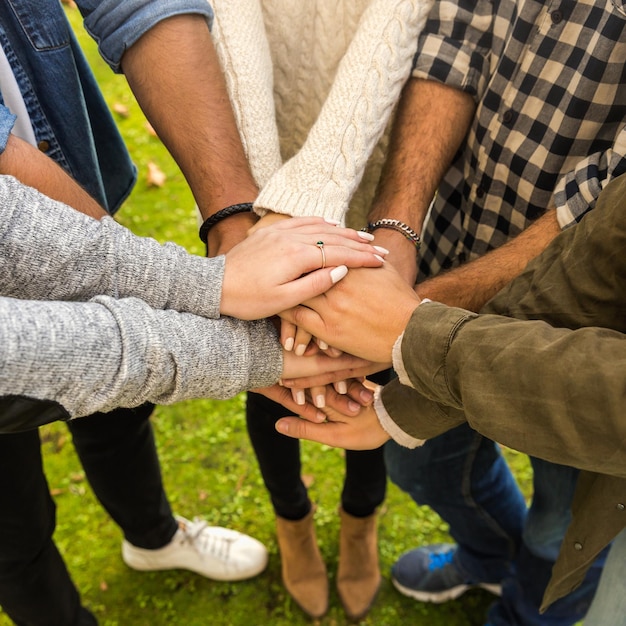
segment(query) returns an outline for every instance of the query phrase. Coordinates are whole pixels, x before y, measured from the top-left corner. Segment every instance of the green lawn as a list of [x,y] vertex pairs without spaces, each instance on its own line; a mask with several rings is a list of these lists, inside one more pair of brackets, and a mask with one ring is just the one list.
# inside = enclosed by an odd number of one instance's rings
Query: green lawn
[[[94,499],[76,457],[65,425],[58,424],[41,429],[47,476],[58,507],[57,542],[87,606],[92,609],[103,626],[194,626],[205,624],[213,626],[296,625],[310,623],[285,593],[280,580],[280,566],[274,533],[273,514],[246,434],[243,395],[228,402],[196,401],[156,409],[154,423],[167,490],[174,510],[186,516],[201,515],[213,524],[229,526],[256,536],[268,546],[270,553],[269,569],[255,580],[234,584],[212,582],[187,572],[141,573],[128,569],[120,559],[121,534]],[[139,183],[118,218],[137,234],[177,242],[195,254],[201,254],[192,197],[179,171],[156,137],[151,135],[123,77],[113,75],[96,54],[94,43],[81,32],[79,11],[67,9],[111,107],[126,106],[127,116],[118,115],[119,125],[139,170]],[[385,579],[378,600],[364,624],[391,626],[410,623],[416,626],[480,626],[491,597],[485,592],[470,592],[457,601],[442,606],[421,605],[398,594],[389,581],[389,567],[402,551],[419,544],[447,540],[446,527],[430,510],[416,507],[408,497],[390,485],[388,498],[380,514],[380,556]],[[331,575],[331,610],[319,624],[330,626],[347,624],[333,585],[338,551],[338,505],[343,469],[343,452],[307,442],[303,447],[303,459],[312,498],[318,505],[317,527],[321,548]],[[530,485],[530,474],[525,456],[507,452],[526,493]],[[147,163],[154,162],[168,177],[161,189],[147,185]],[[11,623],[1,613],[0,626]]]

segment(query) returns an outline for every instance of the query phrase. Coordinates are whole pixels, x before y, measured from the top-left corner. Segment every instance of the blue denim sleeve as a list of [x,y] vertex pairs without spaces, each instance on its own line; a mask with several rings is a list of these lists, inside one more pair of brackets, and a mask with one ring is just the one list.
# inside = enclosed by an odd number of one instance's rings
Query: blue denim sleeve
[[161,21],[175,15],[188,14],[199,14],[205,16],[210,28],[213,20],[213,12],[207,0],[150,0],[76,0],[83,16],[85,28],[96,41],[101,55],[114,71],[119,73],[121,59],[125,51],[130,47],[144,34]]
[[13,128],[16,118],[5,105],[0,104],[0,153],[3,153],[6,148],[9,136]]

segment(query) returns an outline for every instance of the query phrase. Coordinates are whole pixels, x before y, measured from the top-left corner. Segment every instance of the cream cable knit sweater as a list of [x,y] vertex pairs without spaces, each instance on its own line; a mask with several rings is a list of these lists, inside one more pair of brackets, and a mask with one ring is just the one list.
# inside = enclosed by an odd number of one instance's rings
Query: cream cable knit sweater
[[[255,210],[261,215],[270,210],[291,215],[320,215],[344,221],[349,204],[391,116],[395,104],[409,74],[419,35],[433,0],[307,0],[211,0],[215,15],[213,35],[226,78],[240,133],[253,173],[262,191],[255,202]],[[384,146],[380,144],[370,165],[360,203],[361,223],[365,203],[369,204],[380,172]]]

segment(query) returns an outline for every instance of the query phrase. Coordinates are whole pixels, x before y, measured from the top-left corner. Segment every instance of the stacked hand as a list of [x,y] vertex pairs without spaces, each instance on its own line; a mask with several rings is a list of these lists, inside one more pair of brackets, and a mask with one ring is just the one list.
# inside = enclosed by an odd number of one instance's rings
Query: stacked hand
[[322,293],[345,276],[348,268],[363,267],[380,267],[383,263],[382,256],[386,251],[371,245],[371,236],[351,229],[341,228],[320,218],[294,218],[280,221],[256,231],[231,249],[225,256],[225,267],[220,310],[222,314],[243,319],[258,319],[271,316]]

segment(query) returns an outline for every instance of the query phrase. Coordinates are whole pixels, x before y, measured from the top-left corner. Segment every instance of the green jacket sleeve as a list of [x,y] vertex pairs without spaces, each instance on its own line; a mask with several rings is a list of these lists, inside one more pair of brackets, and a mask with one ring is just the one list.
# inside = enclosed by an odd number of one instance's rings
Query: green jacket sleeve
[[622,417],[626,400],[626,338],[621,333],[601,328],[565,329],[552,327],[544,322],[519,320],[491,315],[475,316],[465,311],[431,303],[418,307],[405,332],[401,345],[404,369],[398,382],[383,391],[382,400],[388,413],[402,430],[419,439],[430,438],[462,422],[464,417],[477,431],[507,446],[556,462],[607,474],[626,477],[626,423]]
[[383,389],[381,399],[388,415],[404,432],[416,439],[430,438],[467,420],[473,428],[496,441],[547,460],[616,476],[626,477],[625,424],[623,417],[626,400],[626,207],[626,174],[606,186],[595,208],[578,225],[562,232],[521,274],[487,304],[481,315],[435,303],[426,303],[417,308],[393,354],[399,381]]

